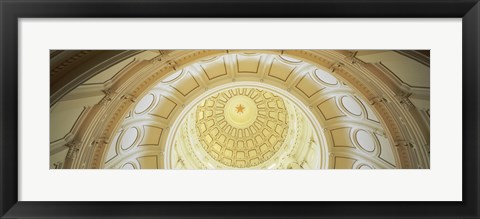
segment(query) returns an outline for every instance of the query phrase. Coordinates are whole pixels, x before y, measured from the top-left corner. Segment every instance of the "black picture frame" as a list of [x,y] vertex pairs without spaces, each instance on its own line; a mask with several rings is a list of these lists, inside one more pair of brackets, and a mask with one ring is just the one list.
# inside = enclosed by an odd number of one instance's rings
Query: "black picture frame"
[[[1,30],[1,47],[0,102],[1,106],[0,123],[0,157],[0,181],[0,214],[2,218],[25,218],[30,217],[51,218],[55,217],[62,218],[76,217],[81,218],[108,217],[137,218],[166,217],[170,218],[189,217],[250,217],[254,218],[272,217],[297,218],[301,217],[326,218],[390,218],[442,218],[479,218],[479,164],[478,133],[479,115],[478,111],[480,44],[480,5],[477,0],[337,0],[260,0],[256,1],[218,0],[142,0],[97,1],[89,0],[0,0]],[[275,17],[294,18],[326,17],[415,18],[462,18],[463,62],[462,66],[463,134],[463,201],[459,202],[30,202],[18,201],[18,87],[18,18],[72,18],[74,17],[103,18],[165,17],[211,17],[215,18],[234,17]]]

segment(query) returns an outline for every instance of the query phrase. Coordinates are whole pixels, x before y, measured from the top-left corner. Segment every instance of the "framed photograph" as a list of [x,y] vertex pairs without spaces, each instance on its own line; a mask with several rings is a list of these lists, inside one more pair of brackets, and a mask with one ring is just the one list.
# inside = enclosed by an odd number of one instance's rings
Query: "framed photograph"
[[394,218],[479,218],[478,79],[480,5],[477,0],[467,1],[284,1],[280,0],[252,2],[224,1],[90,1],[86,0],[32,1],[1,1],[1,157],[1,218],[55,217],[141,218],[212,217],[360,218],[371,217]]

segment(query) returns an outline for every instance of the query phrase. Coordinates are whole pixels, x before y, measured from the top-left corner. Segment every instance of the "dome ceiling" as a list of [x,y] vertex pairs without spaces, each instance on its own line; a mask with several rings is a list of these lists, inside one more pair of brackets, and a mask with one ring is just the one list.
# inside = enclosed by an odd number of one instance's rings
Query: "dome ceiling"
[[[119,51],[120,55],[105,51],[88,51],[88,54],[102,55],[102,66],[111,66],[107,69],[99,68],[99,61],[70,59],[86,53],[64,51],[52,61],[52,73],[76,79],[67,83],[52,84],[51,111],[50,162],[51,168],[209,169],[228,168],[264,168],[273,169],[296,168],[310,169],[327,168],[341,169],[388,168],[428,168],[430,151],[429,138],[429,93],[428,80],[422,82],[418,77],[428,75],[429,59],[414,51],[355,51],[333,50],[148,50],[144,51]],[[83,66],[79,68],[57,68],[70,63],[69,59]]]
[[292,168],[300,165],[298,159],[304,160],[303,166],[309,165],[313,168],[320,168],[328,159],[320,153],[326,150],[326,145],[314,129],[314,125],[302,109],[287,95],[262,84],[242,83],[229,83],[220,88],[210,91],[194,100],[192,105],[185,107],[184,114],[179,116],[177,126],[171,130],[171,141],[166,142],[174,147],[168,152],[172,161],[170,168],[177,169],[230,169],[234,168],[269,169],[279,169]]
[[288,114],[284,99],[268,91],[251,88],[237,88],[221,92],[206,99],[197,107],[196,114],[196,126],[197,134],[202,146],[210,156],[219,162],[227,166],[240,168],[245,167],[251,167],[263,163],[270,158],[281,149],[288,131]]
[[[409,113],[400,107],[407,97],[398,91],[376,86],[382,82],[376,77],[385,73],[359,61],[350,61],[348,54],[341,51],[302,50],[268,51],[198,51],[176,50],[172,51],[146,51],[127,61],[119,63],[115,71],[107,72],[102,85],[88,82],[76,89],[67,98],[76,98],[91,95],[94,89],[104,89],[93,97],[88,96],[88,104],[98,103],[82,115],[98,120],[102,127],[81,126],[82,133],[96,133],[80,140],[82,158],[66,166],[105,168],[213,169],[220,168],[268,168],[272,169],[295,168],[315,169],[322,168],[397,168],[400,160],[405,163],[401,167],[426,166],[421,163],[411,163],[404,149],[392,145],[409,145],[404,139],[411,139],[427,148],[416,149],[411,156],[423,156],[428,148],[427,138],[404,135],[400,124],[411,124],[412,118],[403,116],[391,117],[400,113]],[[92,159],[82,155],[95,154]],[[402,112],[392,112],[393,107]]]

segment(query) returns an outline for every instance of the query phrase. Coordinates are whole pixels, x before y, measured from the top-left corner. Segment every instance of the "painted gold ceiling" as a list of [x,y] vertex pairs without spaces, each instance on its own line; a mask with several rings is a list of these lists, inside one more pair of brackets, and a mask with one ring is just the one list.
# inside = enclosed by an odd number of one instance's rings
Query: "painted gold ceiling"
[[[429,95],[428,80],[421,80],[428,72],[428,62],[414,63],[422,60],[415,52],[407,51],[264,50],[180,50],[164,51],[151,50],[147,51],[128,51],[123,55],[136,54],[127,59],[115,56],[107,61],[113,66],[99,73],[97,62],[82,62],[82,68],[67,71],[62,74],[83,76],[78,81],[89,78],[80,85],[76,82],[62,89],[74,89],[68,93],[57,92],[52,95],[51,120],[51,168],[207,169],[243,168],[270,169],[301,168],[306,169],[331,168],[338,169],[429,168]],[[249,95],[248,90],[257,91],[263,95],[271,93],[272,97],[261,96],[267,108],[261,108],[257,98]],[[285,109],[285,122],[270,114],[271,109],[274,113]],[[65,52],[64,56],[59,54],[52,63],[63,63],[59,58],[69,58],[69,52]],[[248,148],[247,136],[256,144],[255,148]],[[283,100],[284,109],[280,101],[269,101],[278,97]],[[288,134],[277,132],[277,128],[282,129]],[[279,149],[274,146],[283,141]],[[261,127],[256,126],[256,122],[263,123]],[[221,127],[217,132],[211,127]],[[206,102],[212,99],[213,105]],[[405,77],[412,72],[416,74]]]
[[280,97],[268,91],[251,88],[237,88],[221,92],[206,99],[197,107],[196,114],[196,124],[197,134],[202,145],[209,155],[219,162],[227,166],[239,168],[255,166],[265,162],[280,150],[288,130],[288,115],[284,100]]

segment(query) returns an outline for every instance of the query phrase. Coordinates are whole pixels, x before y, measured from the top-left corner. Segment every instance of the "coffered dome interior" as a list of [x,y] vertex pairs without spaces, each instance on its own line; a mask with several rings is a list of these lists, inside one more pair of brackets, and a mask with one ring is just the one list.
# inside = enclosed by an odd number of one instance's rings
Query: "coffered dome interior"
[[196,115],[196,133],[202,146],[212,158],[228,166],[237,167],[249,167],[257,165],[264,162],[270,158],[280,150],[288,131],[288,112],[283,99],[271,93],[271,92],[248,88],[238,88],[222,92],[210,97],[197,106]]
[[[313,126],[300,109],[292,101],[273,91],[259,87],[250,87],[243,85],[237,85],[232,88],[223,89],[199,101],[197,105],[191,108],[174,137],[174,149],[172,155],[176,161],[179,157],[183,157],[182,162],[173,163],[172,168],[278,168],[282,167],[287,168],[296,152],[310,148],[310,147],[319,153],[320,147],[319,137],[314,134]],[[313,166],[320,166],[319,154],[309,161]]]
[[[396,168],[424,168],[429,166],[429,57],[422,52],[408,51],[289,50],[148,50],[144,51],[107,51],[103,52],[81,51],[67,51],[52,54],[52,68],[54,73],[51,100],[51,168],[187,169],[235,169],[239,168],[262,169],[373,169]],[[96,60],[102,57],[109,58],[110,67],[104,68]],[[72,61],[83,68],[65,68]],[[67,77],[76,79],[62,86]]]

